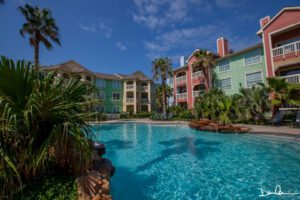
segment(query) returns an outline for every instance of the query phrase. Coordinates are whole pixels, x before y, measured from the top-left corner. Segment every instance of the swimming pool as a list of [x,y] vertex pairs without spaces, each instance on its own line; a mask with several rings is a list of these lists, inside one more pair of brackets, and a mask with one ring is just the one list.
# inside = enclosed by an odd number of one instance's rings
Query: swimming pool
[[300,193],[300,141],[294,138],[247,134],[243,135],[209,133],[192,130],[187,126],[161,125],[126,123],[122,124],[101,125],[92,127],[97,141],[103,142],[106,146],[106,157],[110,159],[116,167],[116,172],[111,181],[111,190],[114,200],[131,200],[162,199],[167,200],[203,199],[207,200],[214,199],[287,199],[300,199],[300,194],[294,195],[259,197],[261,193],[260,188],[274,192],[276,185],[280,185],[283,192]]

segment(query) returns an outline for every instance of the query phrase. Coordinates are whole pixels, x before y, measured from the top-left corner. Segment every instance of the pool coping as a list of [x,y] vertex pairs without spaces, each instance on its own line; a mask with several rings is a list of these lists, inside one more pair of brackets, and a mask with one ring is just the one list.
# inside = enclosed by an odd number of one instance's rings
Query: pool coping
[[[283,126],[276,126],[258,125],[240,124],[236,124],[235,125],[249,128],[251,129],[248,133],[248,134],[267,135],[284,136],[299,137],[300,139],[300,128],[295,128]],[[188,125],[190,121],[186,121],[176,120],[178,121],[162,120],[160,121],[148,119],[119,119],[115,120],[104,121],[94,122],[86,122],[90,125],[107,124],[117,124],[130,123],[151,124],[172,125]]]

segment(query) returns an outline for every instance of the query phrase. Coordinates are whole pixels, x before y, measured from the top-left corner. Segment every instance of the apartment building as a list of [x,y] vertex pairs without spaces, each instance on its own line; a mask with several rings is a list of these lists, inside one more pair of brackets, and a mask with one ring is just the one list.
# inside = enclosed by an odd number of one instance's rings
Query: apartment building
[[138,71],[130,75],[121,75],[124,83],[123,88],[124,93],[123,100],[123,112],[127,112],[131,111],[135,113],[140,112],[151,112],[153,105],[152,101],[154,93],[154,88],[153,81],[140,71]]
[[208,77],[205,77],[203,72],[204,68],[202,67],[196,67],[192,65],[197,61],[197,59],[194,54],[201,50],[197,49],[188,57],[187,61],[182,62],[182,59],[180,62],[181,66],[173,70],[174,81],[174,100],[176,105],[179,105],[185,108],[192,109],[194,106],[194,101],[197,96],[201,93],[207,90],[211,87],[212,78],[212,74],[210,69],[208,73]]
[[89,82],[97,88],[97,92],[96,97],[102,100],[101,105],[97,108],[100,112],[111,113],[116,113],[132,111],[135,113],[140,112],[151,112],[153,105],[152,101],[153,97],[153,93],[154,88],[153,81],[140,71],[134,73],[129,75],[121,74],[112,74],[98,73],[92,72],[75,61],[70,59],[70,61],[64,62],[60,64],[44,67],[45,72],[55,72],[58,77],[67,78],[77,76],[80,80]]
[[267,77],[271,77],[278,76],[285,78],[287,82],[294,83],[300,83],[300,7],[285,7],[278,12],[272,19],[269,15],[265,17],[260,20],[260,29],[256,34],[262,38],[265,57]]
[[[174,70],[174,90],[175,104],[191,109],[194,107],[194,99],[201,93],[212,87],[219,88],[224,91],[228,96],[239,92],[240,87],[250,88],[258,82],[266,83],[266,78],[277,76],[284,78],[290,83],[300,83],[300,7],[286,7],[281,10],[271,19],[269,15],[260,20],[260,29],[256,34],[261,37],[262,42],[235,52],[230,51],[228,40],[222,37],[217,40],[217,53],[216,66],[212,70],[208,77],[203,77],[203,69],[199,68],[193,68],[193,64],[196,60],[193,54],[198,51],[197,48],[186,62]],[[210,85],[206,85],[205,78],[207,78]]]
[[224,38],[219,38],[217,41],[217,45],[218,53],[220,57],[216,60],[216,65],[213,70],[214,74],[214,87],[221,89],[224,93],[228,95],[232,95],[239,92],[240,87],[249,88],[258,83],[266,83],[266,76],[265,59],[264,55],[263,46],[261,43],[246,48],[233,53],[229,53],[229,42]]

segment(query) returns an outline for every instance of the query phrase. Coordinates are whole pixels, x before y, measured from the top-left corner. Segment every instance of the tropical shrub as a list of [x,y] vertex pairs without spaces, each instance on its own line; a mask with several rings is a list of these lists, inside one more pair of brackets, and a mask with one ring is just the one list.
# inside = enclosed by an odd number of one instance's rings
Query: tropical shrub
[[266,115],[270,110],[270,98],[269,91],[268,87],[263,84],[258,84],[256,85],[255,85],[251,88],[240,88],[240,94],[238,102],[239,106],[240,114],[240,118],[244,120],[256,121],[265,122],[267,119]]
[[9,59],[2,57],[0,63],[0,142],[0,185],[2,189],[0,194],[0,198],[10,198],[12,194],[16,189],[21,187],[22,180],[28,180],[43,175],[54,173],[56,170],[74,174],[80,173],[90,166],[91,154],[88,138],[88,127],[85,120],[93,115],[92,113],[83,112],[89,103],[85,96],[93,93],[92,88],[88,85],[75,78],[64,80],[60,78],[56,78],[53,74],[41,75],[37,70],[33,70],[30,63],[23,61],[17,61],[16,63]]
[[147,112],[140,112],[132,115],[134,116],[132,117],[137,118],[149,118],[151,115],[151,113]]

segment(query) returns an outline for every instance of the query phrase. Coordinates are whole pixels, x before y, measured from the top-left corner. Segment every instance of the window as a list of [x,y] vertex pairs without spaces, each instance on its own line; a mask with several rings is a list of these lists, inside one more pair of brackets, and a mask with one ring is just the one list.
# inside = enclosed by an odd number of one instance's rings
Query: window
[[113,106],[113,113],[119,113],[120,111],[120,107],[118,106]]
[[121,81],[115,80],[112,82],[112,88],[117,89],[121,89]]
[[231,78],[227,78],[225,79],[221,79],[220,82],[220,89],[223,90],[230,90],[231,88]]
[[120,93],[113,93],[112,96],[113,101],[119,101],[120,99]]
[[246,74],[246,84],[247,88],[249,88],[258,83],[262,82],[262,73],[260,72],[256,72],[254,73]]
[[245,63],[246,66],[255,64],[261,62],[260,54],[260,50],[258,49],[247,53],[244,55]]
[[219,72],[223,72],[231,70],[230,69],[230,61],[228,60],[229,61],[224,61],[220,63],[219,64]]
[[98,105],[100,106],[96,106],[96,111],[99,112],[104,112],[104,110],[105,110],[103,105]]
[[105,91],[101,90],[98,90],[98,98],[103,99],[105,99]]
[[96,79],[96,87],[99,88],[104,88],[105,86],[105,80],[103,79]]

